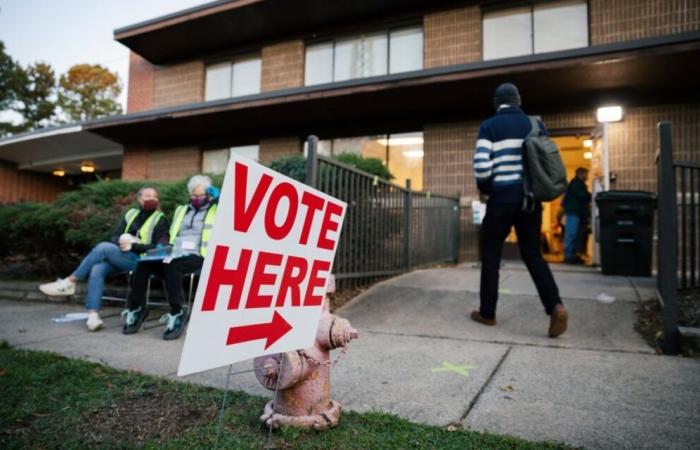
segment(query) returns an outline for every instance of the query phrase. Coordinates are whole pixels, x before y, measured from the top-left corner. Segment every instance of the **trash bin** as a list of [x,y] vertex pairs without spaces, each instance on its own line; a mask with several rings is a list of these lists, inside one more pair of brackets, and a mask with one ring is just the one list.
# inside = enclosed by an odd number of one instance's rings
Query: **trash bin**
[[601,265],[603,274],[610,275],[621,275],[651,277],[654,212],[656,201],[656,196],[653,192],[635,191],[605,191],[597,194],[595,200],[599,208]]

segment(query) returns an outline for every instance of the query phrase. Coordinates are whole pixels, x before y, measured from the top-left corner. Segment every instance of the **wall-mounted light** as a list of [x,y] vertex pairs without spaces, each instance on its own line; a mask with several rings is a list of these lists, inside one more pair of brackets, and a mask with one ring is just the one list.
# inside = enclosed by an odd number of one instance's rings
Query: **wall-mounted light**
[[423,145],[424,141],[422,136],[414,136],[412,137],[393,137],[389,139],[382,138],[377,140],[376,142],[384,146],[415,145]]
[[590,139],[585,139],[583,142],[583,146],[586,148],[591,148],[593,145],[593,141]]
[[407,150],[402,152],[403,155],[408,158],[421,158],[425,155],[423,150]]
[[598,122],[602,123],[617,122],[622,119],[623,111],[621,106],[605,106],[603,107],[599,107],[596,114]]
[[80,170],[85,173],[91,173],[95,172],[95,168],[94,164],[90,163],[84,163],[80,165]]
[[585,157],[583,158],[589,160],[592,159],[592,152],[588,151],[590,152],[585,152],[583,156]]
[[61,177],[65,176],[65,170],[61,169],[55,169],[57,170],[53,170],[52,173],[54,176]]

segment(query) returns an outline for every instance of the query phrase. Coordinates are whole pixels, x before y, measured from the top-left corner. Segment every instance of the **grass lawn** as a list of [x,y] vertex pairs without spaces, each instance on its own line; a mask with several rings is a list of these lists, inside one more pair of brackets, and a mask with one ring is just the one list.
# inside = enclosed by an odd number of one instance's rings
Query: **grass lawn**
[[[29,448],[214,448],[216,420],[224,391],[110,368],[102,365],[63,357],[55,354],[14,349],[6,344],[0,344],[0,449]],[[465,449],[543,449],[567,448],[557,445],[526,442],[518,439],[460,430],[448,431],[442,428],[416,424],[389,414],[344,412],[339,427],[325,432],[305,431],[290,429],[273,432],[271,446],[267,447],[268,430],[257,420],[267,399],[231,390],[219,444],[220,448],[293,448],[374,449],[396,448]]]

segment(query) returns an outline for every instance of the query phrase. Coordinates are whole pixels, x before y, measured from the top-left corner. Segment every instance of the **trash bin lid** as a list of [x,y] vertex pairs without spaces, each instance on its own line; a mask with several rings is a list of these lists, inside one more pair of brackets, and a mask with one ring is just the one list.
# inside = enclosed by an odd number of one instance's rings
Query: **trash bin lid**
[[652,192],[642,191],[635,191],[611,190],[597,193],[595,197],[596,203],[602,202],[613,201],[617,202],[624,201],[648,201],[652,202],[656,200],[656,194]]

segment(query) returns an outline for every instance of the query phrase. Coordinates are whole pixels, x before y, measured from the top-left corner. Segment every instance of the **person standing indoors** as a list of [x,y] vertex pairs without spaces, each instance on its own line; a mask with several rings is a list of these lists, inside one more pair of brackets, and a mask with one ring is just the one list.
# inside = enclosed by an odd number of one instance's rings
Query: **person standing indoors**
[[[497,114],[486,120],[480,125],[474,158],[474,169],[478,189],[483,195],[488,196],[486,214],[482,224],[480,307],[471,313],[471,319],[482,324],[492,326],[496,325],[496,307],[498,299],[499,273],[503,244],[511,229],[515,227],[521,256],[535,284],[546,314],[550,316],[548,335],[554,339],[567,330],[568,314],[560,298],[558,288],[548,265],[542,256],[540,246],[542,207],[539,202],[533,207],[526,208],[523,181],[523,141],[531,130],[530,120],[520,107],[521,100],[517,87],[511,83],[503,83],[496,88],[493,103]],[[546,133],[544,125],[540,122],[538,127]]]
[[53,282],[40,285],[39,289],[48,296],[68,296],[74,294],[77,281],[87,279],[86,307],[88,314],[86,325],[89,331],[98,331],[104,323],[99,315],[106,277],[116,273],[133,271],[140,255],[160,244],[167,244],[168,236],[168,223],[162,212],[158,210],[159,203],[157,190],[151,186],[145,186],[138,191],[137,198],[140,208],[132,208],[127,211],[115,228],[110,241],[97,244],[82,261],[73,273],[67,277]]
[[577,255],[581,245],[583,231],[587,235],[589,207],[591,199],[591,195],[588,191],[586,184],[588,176],[588,170],[584,168],[577,168],[574,177],[569,184],[564,198],[563,205],[566,221],[564,244],[565,262],[571,264],[582,264],[583,260]]

